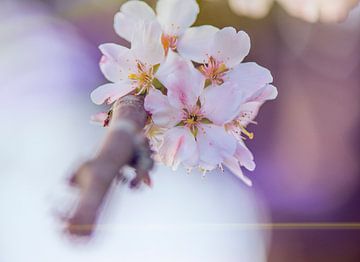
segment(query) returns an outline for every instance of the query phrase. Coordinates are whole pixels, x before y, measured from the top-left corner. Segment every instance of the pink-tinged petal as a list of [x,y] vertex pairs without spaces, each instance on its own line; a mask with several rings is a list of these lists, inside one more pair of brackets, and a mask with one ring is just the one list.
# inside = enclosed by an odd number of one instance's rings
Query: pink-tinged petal
[[252,182],[249,178],[244,175],[239,164],[239,162],[236,158],[232,157],[231,157],[224,160],[224,165],[235,175],[239,178],[248,186],[252,186]]
[[112,83],[103,85],[94,90],[91,94],[91,98],[94,103],[100,105],[106,102],[107,104],[111,104],[112,103],[118,99],[128,94],[134,90],[133,86],[128,82],[126,81],[122,81],[124,82]]
[[248,98],[252,96],[266,85],[272,82],[273,78],[269,70],[255,63],[251,62],[249,63],[242,63],[234,67],[227,75],[228,81],[235,83],[238,87],[244,94],[244,99]]
[[239,161],[241,166],[243,166],[250,171],[254,171],[256,167],[256,165],[254,161],[254,157],[251,151],[246,147],[245,143],[241,140],[240,140],[237,145],[235,156]]
[[99,64],[100,68],[106,79],[112,82],[117,82],[128,79],[129,72],[135,66],[135,61],[131,54],[130,50],[128,48],[115,44],[109,43],[107,44],[103,44],[99,46],[99,50],[100,49],[103,55]]
[[249,98],[246,100],[249,101],[264,102],[269,100],[273,100],[277,98],[278,94],[277,88],[274,86],[269,84],[260,89],[256,92]]
[[181,163],[187,166],[197,166],[198,162],[199,155],[197,145],[194,137],[188,129],[184,127],[175,127],[168,130],[164,135],[164,140],[161,147],[159,151],[159,155],[163,163],[168,166],[172,166],[176,170]]
[[237,141],[233,136],[227,133],[223,127],[212,125],[207,125],[203,124],[199,129],[197,137],[197,143],[199,148],[200,162],[201,167],[215,167],[220,164],[226,159],[234,155],[236,148]]
[[250,39],[248,35],[244,31],[236,32],[235,28],[229,27],[225,27],[215,34],[214,40],[210,48],[210,54],[217,60],[226,64],[229,69],[237,65],[249,54],[250,48]]
[[245,127],[255,119],[259,112],[260,108],[264,103],[265,101],[274,99],[277,97],[278,93],[277,88],[272,85],[267,85],[260,89],[250,97],[245,99],[246,102],[241,105],[240,110],[239,117],[241,125]]
[[213,26],[207,25],[203,25],[205,26],[194,27],[187,29],[178,42],[177,49],[181,56],[198,63],[207,63],[209,58],[210,46],[213,41],[215,34],[220,30]]
[[263,102],[260,102],[255,101],[251,102],[248,102],[241,105],[240,111],[238,119],[240,120],[240,124],[244,127],[245,127],[249,124],[255,119],[259,112],[260,107],[262,106]]
[[181,110],[185,108],[191,108],[196,105],[198,99],[204,87],[205,79],[199,71],[195,69],[191,62],[182,58],[177,54],[170,51],[164,64],[161,65],[156,75],[159,80],[167,89],[167,94],[169,101],[172,106]]
[[150,113],[153,121],[157,126],[170,128],[176,126],[181,120],[182,112],[175,108],[170,105],[167,96],[163,95],[159,90],[151,89],[145,99],[144,105],[146,111]]
[[92,123],[104,126],[105,121],[108,119],[108,113],[104,112],[102,112],[91,116],[90,120]]
[[138,22],[143,21],[147,22],[154,21],[156,18],[155,14],[152,8],[143,1],[128,1],[122,5],[120,11],[115,15],[114,24],[114,28],[117,34],[121,37],[129,41],[131,41],[134,33],[136,33],[135,27]]
[[167,84],[167,79],[169,75],[178,72],[182,72],[188,70],[188,68],[193,67],[191,61],[187,60],[186,60],[171,50],[170,49],[166,58],[162,64],[160,66],[155,76],[162,84],[166,86]]
[[161,35],[162,33],[160,24],[156,21],[152,21],[147,23],[143,22],[138,23],[135,29],[137,33],[133,35],[132,42],[131,50],[135,57],[140,61],[145,64],[149,65],[153,65],[160,64],[164,60],[165,56],[164,50],[161,41]]
[[220,86],[211,86],[205,89],[201,95],[200,99],[203,115],[217,125],[222,125],[230,122],[236,119],[240,112],[241,104],[243,100],[242,94],[236,86],[230,82],[226,82]]
[[161,24],[166,35],[178,36],[181,34],[196,21],[197,16],[199,12],[199,7],[196,0],[158,0],[156,8],[158,20]]

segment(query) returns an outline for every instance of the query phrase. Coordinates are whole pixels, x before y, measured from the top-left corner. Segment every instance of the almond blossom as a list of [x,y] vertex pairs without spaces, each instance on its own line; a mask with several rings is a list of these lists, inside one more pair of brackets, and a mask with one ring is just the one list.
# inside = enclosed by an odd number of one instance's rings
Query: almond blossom
[[253,135],[245,130],[245,127],[250,123],[254,123],[253,121],[257,115],[260,108],[265,101],[272,100],[276,98],[278,93],[276,87],[275,87],[269,83],[273,83],[273,78],[269,70],[256,64],[256,63],[251,62],[249,63],[244,63],[240,64],[237,68],[229,73],[229,78],[234,81],[242,93],[243,99],[239,116],[237,118],[234,122],[238,128],[238,134],[243,133],[248,137],[252,139]]
[[234,68],[239,65],[248,54],[250,50],[250,37],[243,31],[237,32],[233,27],[227,27],[220,30],[218,28],[211,26],[192,27],[186,31],[183,37],[179,42],[178,46],[178,50],[181,55],[197,63],[202,64],[199,68],[201,72],[211,84],[215,84],[220,85],[227,80],[227,73]]
[[101,86],[92,92],[91,97],[93,102],[97,104],[101,104],[105,103],[110,104],[122,97],[132,92],[139,94],[145,94],[153,85],[153,81],[156,74],[156,70],[158,66],[164,59],[164,51],[161,44],[161,29],[158,23],[137,23],[137,33],[132,36],[132,44],[130,49],[120,45],[110,43],[100,45],[100,49],[103,55],[100,62],[100,68],[106,79],[112,82]]
[[[245,139],[252,139],[255,135],[246,129],[249,123],[253,123],[261,106],[265,101],[275,99],[277,95],[277,89],[271,84],[273,79],[269,70],[254,63],[242,62],[250,50],[250,37],[243,31],[237,32],[234,28],[228,27],[221,29],[208,25],[191,28],[200,10],[195,0],[159,0],[156,8],[157,14],[143,1],[134,0],[125,3],[115,17],[115,29],[118,34],[130,42],[131,48],[109,43],[99,46],[103,55],[100,62],[101,71],[110,83],[101,86],[91,93],[91,98],[96,104],[111,103],[128,94],[145,95],[145,109],[149,115],[144,131],[155,154],[154,159],[176,169],[180,164],[188,169],[199,168],[205,172],[225,166],[248,185],[252,183],[242,172],[242,166],[251,171],[255,169],[254,156],[245,144]],[[107,113],[102,113],[94,116],[93,120],[107,126],[111,120],[112,109]]]
[[183,34],[195,21],[199,12],[199,7],[196,0],[161,0],[157,1],[156,10],[156,14],[154,11],[149,5],[142,1],[133,0],[135,1],[129,1],[122,5],[120,11],[115,15],[114,27],[119,36],[131,42],[133,34],[136,33],[135,25],[141,21],[146,23],[155,22],[160,24],[162,29],[161,40],[166,53],[167,54],[169,50],[176,50],[178,41],[182,36]]
[[[150,114],[155,125],[168,129],[164,134],[163,142],[158,151],[161,160],[167,165],[176,168],[181,164],[190,167],[194,167],[199,166],[206,170],[211,170],[215,168],[228,158],[235,154],[237,141],[234,137],[225,130],[224,124],[229,123],[238,116],[240,103],[242,99],[241,92],[229,83],[225,83],[221,86],[212,86],[205,88],[205,79],[198,70],[196,70],[190,62],[171,52],[168,57],[167,61],[166,74],[160,74],[159,80],[167,87],[167,95],[156,89],[151,89],[145,100],[145,108]],[[169,68],[173,68],[172,72],[169,71]],[[228,103],[231,99],[232,103]]]
[[245,128],[251,123],[256,123],[254,120],[264,102],[275,99],[278,94],[277,88],[270,84],[273,80],[270,72],[266,69],[257,65],[256,63],[243,63],[237,68],[239,69],[230,73],[235,75],[231,76],[231,78],[236,81],[239,87],[242,91],[242,97],[243,99],[238,116],[231,122],[225,125],[226,129],[230,133],[236,138],[238,142],[235,154],[224,161],[224,165],[229,168],[232,172],[244,181],[247,185],[251,185],[251,181],[242,174],[241,165],[252,172],[255,168],[254,156],[244,143],[245,138],[253,139],[254,135]]

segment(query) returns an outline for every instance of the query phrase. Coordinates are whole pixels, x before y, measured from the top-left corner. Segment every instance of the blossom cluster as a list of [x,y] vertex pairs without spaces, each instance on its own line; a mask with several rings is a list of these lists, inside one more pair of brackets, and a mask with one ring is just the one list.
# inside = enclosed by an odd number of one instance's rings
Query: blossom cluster
[[245,144],[245,139],[253,139],[253,134],[246,130],[248,124],[252,123],[264,101],[275,99],[277,95],[277,89],[271,84],[273,80],[271,73],[266,69],[252,62],[244,63],[243,59],[247,56],[250,50],[250,37],[243,31],[237,32],[232,26],[221,29],[208,25],[191,27],[195,21],[199,12],[199,7],[196,0],[158,0],[155,11],[143,1],[134,0],[125,3],[115,17],[114,27],[118,35],[131,43],[130,48],[110,43],[101,45],[100,49],[103,55],[100,62],[101,71],[110,83],[101,86],[92,92],[91,97],[95,104],[111,103],[128,94],[145,95],[145,109],[148,113],[149,119],[144,131],[150,141],[157,160],[176,169],[180,164],[188,169],[200,168],[204,173],[225,166],[247,184],[252,182],[242,174],[241,166],[251,171],[255,169],[254,157]]

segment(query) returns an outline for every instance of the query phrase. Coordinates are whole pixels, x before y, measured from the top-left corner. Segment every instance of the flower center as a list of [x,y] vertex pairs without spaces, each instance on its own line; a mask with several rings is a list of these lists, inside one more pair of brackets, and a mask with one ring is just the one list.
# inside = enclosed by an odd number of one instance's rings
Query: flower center
[[220,85],[224,83],[224,77],[225,75],[229,70],[223,62],[220,62],[211,56],[210,56],[207,64],[201,65],[199,69],[202,74],[209,80],[210,80],[212,84],[215,84]]
[[163,34],[161,37],[161,41],[165,51],[165,55],[167,55],[169,50],[170,49],[174,51],[175,51],[177,47],[177,43],[178,39],[176,36],[167,35]]
[[201,121],[204,120],[204,117],[199,106],[196,106],[194,109],[190,110],[184,109],[184,113],[183,117],[182,124],[190,129],[194,136],[196,137],[198,130],[198,126]]
[[129,74],[128,78],[133,81],[136,85],[136,90],[137,94],[141,94],[146,93],[151,86],[152,86],[152,82],[154,78],[154,68],[152,67],[149,68],[144,64],[139,61],[137,63],[137,71],[138,72]]

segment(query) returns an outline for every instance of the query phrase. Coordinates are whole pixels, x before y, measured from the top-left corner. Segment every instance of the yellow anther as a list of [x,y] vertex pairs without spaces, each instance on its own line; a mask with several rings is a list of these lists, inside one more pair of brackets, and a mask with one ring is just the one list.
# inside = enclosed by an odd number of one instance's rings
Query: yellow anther
[[140,77],[136,74],[129,74],[128,77],[129,79],[134,80],[138,80],[139,78]]
[[254,133],[253,132],[249,132],[249,131],[244,128],[246,127],[240,126],[242,133],[244,133],[248,138],[252,140],[254,137]]
[[194,125],[198,122],[193,118],[189,118],[185,120],[186,124],[190,125]]
[[221,63],[216,71],[217,74],[225,73],[225,72],[229,71],[229,70],[224,63]]

